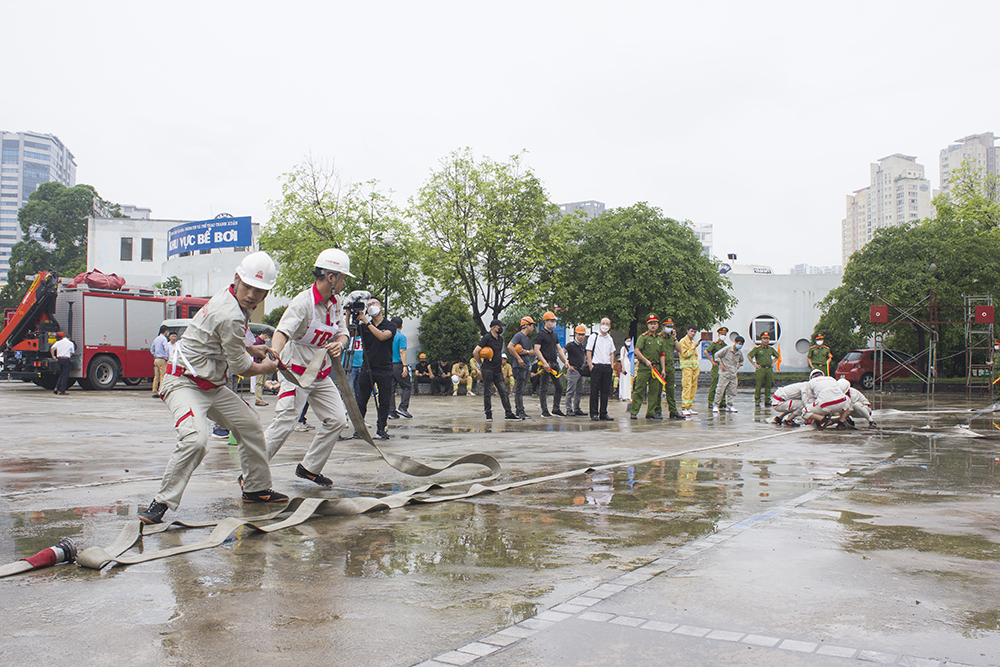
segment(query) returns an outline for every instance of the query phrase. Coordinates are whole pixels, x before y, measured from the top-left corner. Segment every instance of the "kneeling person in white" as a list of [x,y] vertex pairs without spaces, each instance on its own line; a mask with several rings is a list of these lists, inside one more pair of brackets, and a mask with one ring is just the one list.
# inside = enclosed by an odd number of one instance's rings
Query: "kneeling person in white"
[[799,426],[793,420],[804,412],[806,403],[812,400],[809,382],[799,382],[779,387],[772,395],[772,407],[778,414],[774,419],[774,423],[779,425],[783,423],[793,426]]
[[[159,491],[147,510],[139,513],[140,520],[147,524],[160,523],[167,508],[176,510],[190,477],[204,458],[211,429],[209,418],[230,430],[236,437],[244,481],[243,502],[276,502],[288,500],[288,496],[273,491],[261,424],[255,411],[228,387],[230,375],[254,376],[276,372],[277,362],[266,359],[267,348],[252,345],[254,338],[248,327],[249,316],[273,286],[276,274],[274,263],[266,253],[258,252],[246,256],[237,269],[233,284],[217,294],[198,312],[174,350],[161,387],[162,398],[173,416],[178,442],[165,470]],[[265,358],[261,363],[254,362],[252,357]]]
[[296,469],[296,475],[324,486],[332,486],[332,480],[321,474],[339,435],[347,426],[345,406],[339,391],[330,377],[333,367],[328,352],[339,359],[348,341],[348,330],[342,300],[339,296],[350,273],[350,260],[346,253],[337,249],[326,249],[318,255],[313,273],[316,279],[311,287],[301,292],[289,303],[273,335],[272,349],[293,374],[301,376],[317,354],[325,357],[314,381],[309,386],[299,386],[282,376],[275,417],[265,433],[267,453],[269,461],[282,446],[293,429],[306,401],[321,423],[307,453]]
[[850,417],[857,417],[865,419],[868,423],[870,428],[876,428],[877,426],[872,417],[871,411],[872,407],[870,402],[864,394],[851,386],[849,381],[845,378],[838,379],[838,384],[841,389],[850,402],[851,406]]
[[838,385],[837,380],[829,376],[825,376],[819,369],[815,369],[810,373],[809,390],[813,397],[812,401],[805,406],[808,413],[807,421],[821,422],[825,417],[829,417],[831,421],[840,423],[845,420],[850,411],[850,403]]

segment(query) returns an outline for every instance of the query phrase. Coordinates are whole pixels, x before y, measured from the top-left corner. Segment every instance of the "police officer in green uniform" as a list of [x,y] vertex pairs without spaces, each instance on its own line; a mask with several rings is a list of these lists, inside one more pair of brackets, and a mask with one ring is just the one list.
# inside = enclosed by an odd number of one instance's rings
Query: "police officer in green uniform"
[[651,368],[656,368],[662,372],[663,368],[661,340],[657,332],[659,325],[658,317],[651,313],[647,319],[647,331],[637,337],[635,348],[636,362],[637,369],[634,380],[630,410],[631,418],[636,420],[644,398],[648,397],[646,419],[662,419],[660,412],[662,384],[652,374]]
[[824,339],[822,334],[815,335],[815,344],[811,346],[807,354],[807,358],[810,368],[815,370],[819,370],[825,375],[830,375],[830,362],[832,355],[830,348],[823,344]]
[[[714,354],[728,345],[725,339],[728,334],[728,327],[722,326],[717,331],[718,339],[707,346],[706,352],[712,364],[710,374],[711,380],[708,392],[708,405],[710,409],[713,404],[719,380],[719,365],[714,359]],[[725,408],[725,398],[720,404],[720,408]]]
[[[664,363],[663,364],[665,385],[661,385],[666,396],[669,419],[685,419],[677,410],[675,394],[675,383],[674,350],[681,351],[672,319],[668,318],[663,321],[663,331],[659,334]],[[662,419],[662,413],[658,411],[657,413]]]
[[756,406],[760,404],[761,389],[763,389],[765,406],[771,406],[771,388],[773,380],[772,364],[779,356],[777,350],[770,346],[770,336],[769,332],[762,332],[760,345],[753,348],[746,356],[755,368],[755,382],[754,401]]

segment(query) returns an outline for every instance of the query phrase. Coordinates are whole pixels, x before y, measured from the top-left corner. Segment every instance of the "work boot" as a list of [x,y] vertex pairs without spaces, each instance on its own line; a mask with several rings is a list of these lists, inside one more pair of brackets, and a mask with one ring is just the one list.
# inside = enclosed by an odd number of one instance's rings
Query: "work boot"
[[637,414],[631,414],[630,412],[630,419],[635,420],[639,419]]
[[147,509],[138,513],[138,517],[142,523],[147,525],[160,524],[166,511],[169,509],[167,505],[153,500]]
[[773,419],[773,423],[776,425],[782,425],[783,421],[781,417],[777,416]]
[[332,487],[332,480],[324,475],[310,472],[299,463],[295,471],[296,476],[302,478],[312,481],[321,486],[328,487]]
[[686,417],[680,414],[676,413],[670,413],[669,415],[669,419],[680,420],[686,419]]
[[275,491],[271,489],[267,489],[257,492],[250,492],[244,491],[242,494],[242,499],[244,503],[277,502],[284,502],[289,500],[288,496]]
[[662,414],[654,414],[652,415],[646,415],[646,419],[657,420],[661,420],[663,419]]

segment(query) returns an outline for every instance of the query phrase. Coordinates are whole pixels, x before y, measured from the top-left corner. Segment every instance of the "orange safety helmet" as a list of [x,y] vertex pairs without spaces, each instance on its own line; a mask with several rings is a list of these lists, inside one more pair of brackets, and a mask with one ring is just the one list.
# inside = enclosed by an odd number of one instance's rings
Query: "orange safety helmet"
[[543,321],[548,320],[556,320],[557,318],[553,311],[546,311],[543,315],[542,317]]
[[522,345],[517,343],[514,347],[516,353],[519,355],[523,354],[524,350]]
[[425,353],[420,353],[419,358],[421,360],[426,360],[427,356]]
[[521,319],[520,324],[523,328],[526,325],[531,324],[535,324],[534,320],[529,316],[526,316]]
[[482,359],[491,360],[494,355],[493,349],[490,347],[483,347],[480,351],[479,355]]
[[579,334],[586,334],[587,332],[586,327],[583,325],[577,325],[574,329],[574,333]]

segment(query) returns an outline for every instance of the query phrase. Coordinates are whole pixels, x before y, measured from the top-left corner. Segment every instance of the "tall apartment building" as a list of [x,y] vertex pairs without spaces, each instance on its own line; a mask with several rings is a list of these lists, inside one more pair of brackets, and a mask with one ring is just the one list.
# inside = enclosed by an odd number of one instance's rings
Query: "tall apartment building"
[[588,200],[577,202],[567,203],[559,205],[560,210],[563,215],[567,215],[575,211],[580,210],[584,211],[589,218],[596,218],[605,212],[606,207],[604,203],[594,200]]
[[870,185],[848,196],[846,216],[842,223],[842,247],[843,265],[847,264],[851,255],[869,242],[878,229],[933,217],[934,209],[931,203],[931,190],[929,181],[924,177],[924,167],[916,162],[915,157],[897,153],[880,159],[870,165]]
[[0,157],[0,281],[7,281],[11,250],[14,244],[21,240],[22,235],[17,219],[17,212],[28,200],[30,195],[40,184],[50,181],[58,181],[69,187],[76,185],[76,164],[73,155],[55,135],[30,132],[20,132],[16,133],[0,131],[2,153]]
[[947,193],[950,189],[950,181],[953,171],[961,166],[964,161],[969,160],[974,164],[985,174],[996,175],[998,167],[997,153],[1000,147],[994,146],[995,140],[992,132],[970,135],[958,140],[940,151],[939,157],[940,173],[940,192]]
[[691,223],[693,231],[702,245],[702,255],[712,259],[713,256],[713,223],[699,225]]

